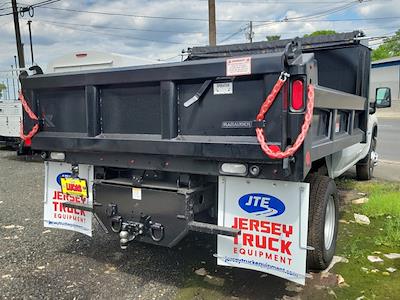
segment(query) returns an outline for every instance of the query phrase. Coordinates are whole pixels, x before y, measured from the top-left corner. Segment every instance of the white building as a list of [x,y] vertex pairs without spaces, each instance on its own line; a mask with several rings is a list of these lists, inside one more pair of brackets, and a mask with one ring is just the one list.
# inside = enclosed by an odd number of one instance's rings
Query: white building
[[375,94],[376,88],[381,87],[389,87],[391,90],[392,105],[391,112],[395,112],[400,114],[400,56],[380,60],[372,62],[371,68],[370,87],[370,98],[373,99],[375,98]]

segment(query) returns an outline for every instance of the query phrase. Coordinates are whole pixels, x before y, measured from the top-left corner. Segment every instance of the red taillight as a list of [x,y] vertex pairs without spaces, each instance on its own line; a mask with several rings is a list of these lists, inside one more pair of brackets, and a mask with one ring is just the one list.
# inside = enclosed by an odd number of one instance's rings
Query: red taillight
[[87,53],[78,53],[74,55],[78,58],[82,57],[86,57],[87,55]]
[[302,109],[304,105],[304,101],[303,97],[304,95],[303,82],[302,80],[294,80],[292,83],[292,91],[291,106],[293,110],[300,110]]

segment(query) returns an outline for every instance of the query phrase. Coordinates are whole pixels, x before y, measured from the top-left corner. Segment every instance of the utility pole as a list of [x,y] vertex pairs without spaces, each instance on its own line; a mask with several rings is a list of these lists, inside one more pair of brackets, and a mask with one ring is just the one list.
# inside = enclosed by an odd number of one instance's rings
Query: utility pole
[[208,0],[209,21],[209,45],[212,46],[216,46],[216,17],[215,0]]
[[18,13],[16,0],[11,0],[12,7],[13,13],[14,24],[15,30],[16,42],[18,57],[19,68],[25,68],[24,54],[23,50],[23,46],[21,40],[21,36],[19,22],[19,18]]
[[27,23],[29,30],[30,47],[31,53],[31,60],[33,66],[34,63],[33,47],[32,40],[31,25],[32,21],[30,19]]
[[249,31],[250,32],[246,33],[246,37],[249,42],[252,43],[253,41],[254,34],[253,29],[253,23],[251,20],[249,23]]

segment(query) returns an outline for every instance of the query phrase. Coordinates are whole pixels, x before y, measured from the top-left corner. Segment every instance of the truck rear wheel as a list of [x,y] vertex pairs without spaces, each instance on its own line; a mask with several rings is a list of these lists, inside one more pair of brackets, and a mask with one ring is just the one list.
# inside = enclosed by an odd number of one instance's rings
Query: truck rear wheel
[[310,184],[309,220],[308,225],[308,245],[315,249],[307,251],[307,268],[311,270],[323,270],[328,267],[335,253],[338,228],[338,222],[339,204],[338,195],[335,183],[333,180],[326,176],[311,174],[307,180]]

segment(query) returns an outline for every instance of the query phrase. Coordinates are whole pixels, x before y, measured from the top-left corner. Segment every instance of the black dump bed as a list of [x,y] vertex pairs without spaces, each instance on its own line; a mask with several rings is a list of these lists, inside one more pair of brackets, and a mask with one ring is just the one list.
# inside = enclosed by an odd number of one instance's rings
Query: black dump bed
[[[309,160],[315,161],[334,152],[364,140],[367,124],[370,53],[368,48],[360,44],[358,32],[323,37],[225,46],[192,48],[189,58],[186,62],[145,66],[30,76],[22,79],[23,92],[27,101],[40,120],[40,130],[32,139],[32,149],[42,151],[61,151],[66,153],[66,160],[71,163],[86,163],[96,165],[218,175],[220,164],[226,162],[258,163],[263,168],[260,177],[293,180],[303,180],[311,166]],[[298,79],[315,85],[315,106],[312,127],[303,144],[287,168],[287,162],[271,159],[261,151],[252,125],[261,105],[283,70],[292,75],[266,116],[265,134],[269,142],[284,149],[294,141],[298,134],[304,117],[304,111],[293,111],[287,107],[291,97],[290,81]],[[227,76],[227,59],[231,56],[246,57],[251,59],[251,71],[248,75]],[[24,125],[26,132],[32,127],[33,123],[25,114]],[[220,92],[215,84],[232,86],[232,90]],[[184,104],[198,95],[198,100],[189,106]]]

